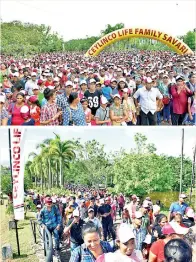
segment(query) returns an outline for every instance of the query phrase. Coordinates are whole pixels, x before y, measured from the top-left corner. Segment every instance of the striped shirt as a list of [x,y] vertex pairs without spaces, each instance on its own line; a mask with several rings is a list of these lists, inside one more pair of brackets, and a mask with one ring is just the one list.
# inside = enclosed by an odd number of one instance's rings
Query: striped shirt
[[[40,121],[41,123],[47,121],[51,119],[56,115],[58,111],[57,110],[57,105],[55,103],[51,104],[48,103],[41,108],[41,112]],[[54,126],[59,125],[59,121],[57,118],[56,120],[52,120],[51,122],[46,125],[48,126]]]

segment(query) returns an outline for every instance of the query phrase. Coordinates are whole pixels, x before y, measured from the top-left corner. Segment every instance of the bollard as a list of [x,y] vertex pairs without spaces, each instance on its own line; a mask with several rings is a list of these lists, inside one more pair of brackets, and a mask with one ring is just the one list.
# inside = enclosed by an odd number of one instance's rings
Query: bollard
[[2,257],[3,261],[7,260],[8,259],[13,259],[13,253],[12,248],[10,244],[4,244],[2,247]]

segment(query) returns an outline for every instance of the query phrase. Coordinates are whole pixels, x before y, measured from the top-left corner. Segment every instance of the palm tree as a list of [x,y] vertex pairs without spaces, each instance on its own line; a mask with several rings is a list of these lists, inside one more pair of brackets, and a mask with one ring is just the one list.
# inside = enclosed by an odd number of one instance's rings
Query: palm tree
[[50,153],[52,154],[53,158],[59,161],[60,179],[60,185],[63,186],[64,186],[64,177],[63,170],[65,167],[68,168],[70,163],[75,157],[76,156],[75,153],[74,148],[75,150],[75,143],[71,141],[61,141],[60,136],[56,134],[55,135],[55,139],[51,141],[50,146]]

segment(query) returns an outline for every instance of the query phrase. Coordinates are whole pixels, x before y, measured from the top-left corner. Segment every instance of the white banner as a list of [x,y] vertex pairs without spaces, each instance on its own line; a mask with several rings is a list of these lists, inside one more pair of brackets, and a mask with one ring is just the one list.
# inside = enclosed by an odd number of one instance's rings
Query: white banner
[[10,128],[10,132],[11,156],[12,170],[13,190],[13,198],[14,216],[16,220],[24,220],[24,169],[25,165],[24,160],[24,154],[25,134],[25,129],[20,127],[18,128]]

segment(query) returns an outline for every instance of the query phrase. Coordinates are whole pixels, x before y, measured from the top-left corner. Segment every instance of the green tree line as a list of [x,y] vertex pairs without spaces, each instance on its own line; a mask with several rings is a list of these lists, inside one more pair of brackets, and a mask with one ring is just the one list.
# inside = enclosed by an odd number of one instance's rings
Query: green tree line
[[[94,43],[101,37],[111,32],[125,27],[124,23],[118,23],[114,25],[107,24],[105,28],[101,30],[99,35],[90,37],[88,36],[82,39],[74,39],[65,42],[62,37],[61,38],[57,32],[51,32],[51,27],[43,24],[39,25],[28,23],[23,23],[19,21],[5,22],[1,22],[1,53],[8,55],[23,56],[46,52],[71,51],[87,51],[91,46]],[[118,51],[129,50],[133,48],[144,50],[170,50],[168,47],[158,41],[153,41],[150,39],[140,38],[136,39],[128,39],[119,41],[113,44],[106,49],[108,51]],[[196,33],[194,29],[193,31],[189,31],[186,35],[180,37],[191,49],[195,50],[195,39]]]
[[[47,139],[37,146],[35,151],[29,154],[29,158],[25,166],[25,188],[40,187],[44,190],[52,188],[63,188],[64,183],[70,183],[81,184],[98,187],[100,185],[112,188],[112,191],[117,193],[122,192],[128,194],[134,193],[140,195],[146,195],[153,192],[179,191],[180,183],[180,176],[181,156],[177,157],[166,155],[160,155],[156,153],[156,145],[148,143],[147,139],[144,135],[137,133],[134,138],[135,142],[135,147],[131,149],[129,153],[121,149],[120,151],[105,153],[105,147],[95,140],[88,141],[83,144],[78,140],[68,140],[62,141],[59,135],[55,134],[55,138]],[[192,163],[189,158],[184,157],[183,179],[182,190],[186,191],[191,188]],[[8,170],[2,174],[2,190],[10,190],[11,186],[9,173]]]

